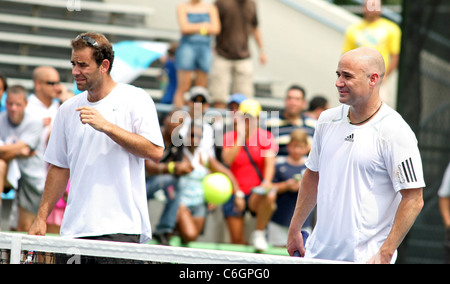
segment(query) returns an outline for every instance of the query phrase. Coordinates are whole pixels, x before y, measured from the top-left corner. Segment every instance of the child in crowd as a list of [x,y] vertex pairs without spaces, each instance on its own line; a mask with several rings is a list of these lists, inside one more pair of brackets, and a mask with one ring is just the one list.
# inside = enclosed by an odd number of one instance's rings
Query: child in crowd
[[[296,129],[291,132],[290,137],[290,141],[287,146],[288,156],[281,160],[277,161],[273,183],[277,191],[277,208],[272,217],[271,221],[268,225],[268,240],[271,245],[276,246],[285,246],[286,244],[289,226],[296,204],[298,192],[301,183],[302,175],[306,168],[305,164],[310,148],[308,141],[308,135],[304,130]],[[311,231],[312,223],[312,217],[310,216],[304,226],[304,231]]]

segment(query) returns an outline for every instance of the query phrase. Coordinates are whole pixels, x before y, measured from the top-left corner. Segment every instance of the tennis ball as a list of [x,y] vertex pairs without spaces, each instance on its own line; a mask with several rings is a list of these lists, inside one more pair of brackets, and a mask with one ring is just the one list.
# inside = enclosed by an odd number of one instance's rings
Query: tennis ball
[[206,202],[210,204],[219,205],[223,204],[228,201],[232,194],[232,185],[230,179],[225,175],[221,173],[212,173],[205,177],[202,183],[204,191],[204,197]]
[[239,112],[240,110],[243,114],[247,114],[255,118],[258,118],[260,113],[262,110],[262,108],[260,104],[257,100],[253,99],[245,99],[239,106]]

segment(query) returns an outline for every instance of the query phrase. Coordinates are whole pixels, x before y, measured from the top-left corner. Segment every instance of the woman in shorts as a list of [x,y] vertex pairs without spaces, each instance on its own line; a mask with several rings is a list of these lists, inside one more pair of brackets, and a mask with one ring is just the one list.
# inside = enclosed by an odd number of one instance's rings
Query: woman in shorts
[[211,36],[219,34],[221,27],[218,11],[215,5],[204,3],[200,0],[192,0],[188,2],[180,4],[177,9],[178,19],[182,35],[179,46],[176,53],[176,66],[177,70],[178,84],[174,99],[174,106],[181,109],[184,105],[183,96],[191,87],[195,73],[195,78],[194,85],[206,87],[212,59]]

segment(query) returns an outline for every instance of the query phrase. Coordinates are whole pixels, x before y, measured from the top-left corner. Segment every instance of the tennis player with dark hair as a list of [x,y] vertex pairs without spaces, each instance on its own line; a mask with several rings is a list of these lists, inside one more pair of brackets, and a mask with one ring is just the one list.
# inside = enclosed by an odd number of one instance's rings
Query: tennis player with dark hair
[[[415,221],[423,206],[422,189],[425,185],[423,175],[422,164],[416,138],[411,129],[398,113],[381,101],[379,90],[385,70],[384,60],[376,49],[363,47],[345,53],[341,58],[338,65],[336,86],[339,92],[339,101],[344,105],[322,112],[317,124],[312,147],[300,188],[295,212],[291,222],[287,247],[289,254],[293,255],[297,251],[304,257],[367,263],[395,263],[397,249]],[[317,203],[317,223],[304,248],[301,232],[302,225]]]
[[44,193],[37,218],[29,232],[32,235],[44,235],[46,231],[45,221],[59,199],[63,196],[70,177],[71,186],[66,209],[61,228],[61,237],[82,238],[144,243],[151,237],[151,231],[146,193],[144,162],[145,158],[158,163],[162,155],[164,146],[154,103],[148,94],[143,90],[130,85],[117,83],[111,78],[110,73],[114,59],[114,54],[111,44],[102,34],[88,33],[79,36],[72,41],[72,57],[73,73],[78,89],[84,92],[65,102],[60,108],[56,118],[44,160],[51,164],[48,174]]

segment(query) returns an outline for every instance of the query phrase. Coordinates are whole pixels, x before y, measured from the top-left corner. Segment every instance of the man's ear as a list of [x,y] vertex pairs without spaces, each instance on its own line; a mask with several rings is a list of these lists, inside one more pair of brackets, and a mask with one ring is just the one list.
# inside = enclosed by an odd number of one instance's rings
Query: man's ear
[[108,73],[108,71],[110,67],[110,61],[106,59],[104,59],[101,64],[101,72],[104,73]]
[[381,78],[379,74],[377,73],[372,73],[369,77],[369,83],[371,87],[372,87],[376,86],[379,81]]

